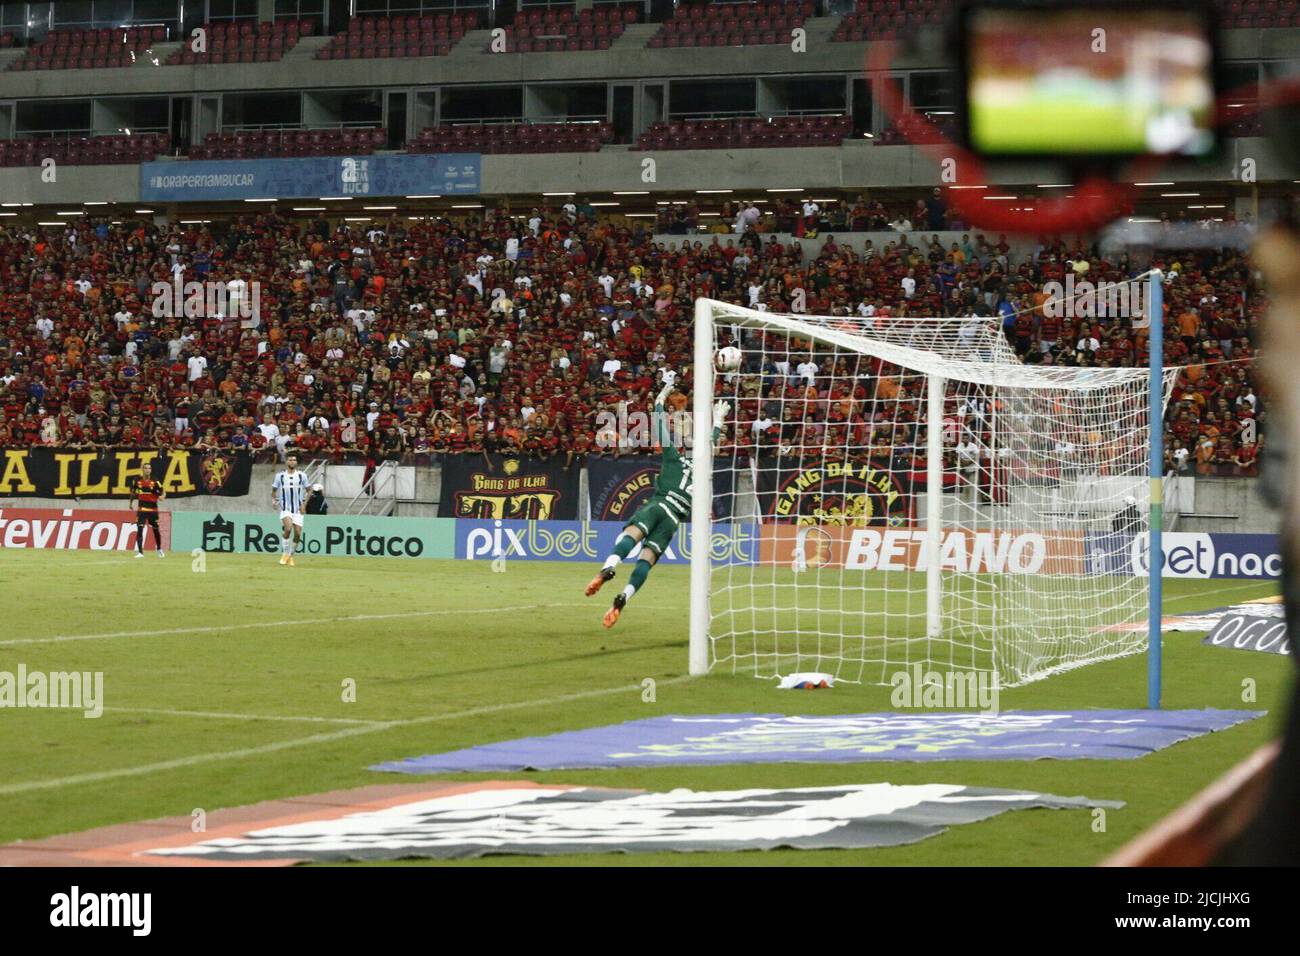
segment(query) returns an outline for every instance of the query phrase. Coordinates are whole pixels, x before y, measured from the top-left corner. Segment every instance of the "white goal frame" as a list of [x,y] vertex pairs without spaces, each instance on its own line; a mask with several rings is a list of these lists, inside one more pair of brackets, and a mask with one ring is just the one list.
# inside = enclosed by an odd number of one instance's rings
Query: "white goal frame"
[[[725,325],[761,328],[871,356],[926,377],[926,421],[943,421],[945,395],[949,382],[1018,388],[1077,387],[1084,371],[1109,385],[1122,382],[1128,387],[1150,382],[1152,399],[1160,409],[1147,423],[1158,423],[1178,369],[1163,369],[1154,356],[1151,371],[1139,368],[1112,369],[1026,366],[1008,345],[995,319],[892,319],[889,334],[877,336],[846,331],[838,318],[767,313],[709,299],[697,299],[694,312],[693,428],[694,486],[691,516],[689,674],[699,676],[711,669],[711,558],[714,450],[712,439],[715,380],[715,313],[723,312]],[[926,497],[922,547],[926,556],[925,634],[930,638],[943,640],[943,570],[940,558],[944,531],[944,446],[941,428],[927,428],[925,487]],[[974,321],[994,330],[983,339],[980,354],[952,349],[953,339],[925,341],[925,335],[906,335],[910,323],[916,330],[956,326]],[[1159,547],[1159,483],[1155,479],[1150,484],[1151,543]],[[1158,668],[1158,613],[1154,657]],[[1072,662],[1040,675],[1088,662]],[[1161,426],[1149,430],[1153,442]],[[1158,585],[1152,585],[1152,597],[1158,598]],[[1159,336],[1151,335],[1158,349]],[[1159,276],[1151,278],[1158,289]],[[895,326],[904,331],[892,335]]]

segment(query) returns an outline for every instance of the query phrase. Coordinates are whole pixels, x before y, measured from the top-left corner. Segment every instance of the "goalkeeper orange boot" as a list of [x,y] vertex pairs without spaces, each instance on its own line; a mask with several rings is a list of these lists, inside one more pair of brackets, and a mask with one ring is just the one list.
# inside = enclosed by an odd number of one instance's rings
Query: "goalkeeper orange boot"
[[290,555],[287,562],[288,566],[292,567],[296,566],[295,563],[294,556]]
[[613,579],[616,571],[612,568],[603,568],[593,580],[586,586],[585,595],[589,597],[595,595],[605,583]]
[[612,608],[604,614],[603,625],[606,629],[612,628],[616,624],[620,617],[622,610],[626,604],[626,597],[621,593],[615,597]]
[[289,556],[286,554],[282,554],[278,563],[282,566],[286,566],[289,562]]

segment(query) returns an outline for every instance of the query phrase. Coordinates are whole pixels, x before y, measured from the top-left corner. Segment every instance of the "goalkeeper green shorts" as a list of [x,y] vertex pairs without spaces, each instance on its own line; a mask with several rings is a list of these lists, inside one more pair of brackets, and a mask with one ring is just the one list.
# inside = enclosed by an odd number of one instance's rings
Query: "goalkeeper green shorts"
[[654,551],[658,558],[662,556],[676,534],[680,521],[676,513],[662,498],[656,497],[643,506],[633,515],[628,527],[636,526],[643,534],[643,546]]

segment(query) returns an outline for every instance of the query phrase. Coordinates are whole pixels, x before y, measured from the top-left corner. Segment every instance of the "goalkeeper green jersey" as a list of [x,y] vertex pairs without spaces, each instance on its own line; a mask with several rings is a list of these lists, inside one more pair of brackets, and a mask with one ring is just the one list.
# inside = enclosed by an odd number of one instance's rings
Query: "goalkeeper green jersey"
[[[656,482],[654,500],[662,502],[679,520],[688,520],[692,505],[693,475],[693,461],[683,457],[674,445],[669,434],[662,404],[655,404],[654,411],[658,421],[659,440],[663,449],[661,468]],[[712,441],[716,442],[721,431],[721,426],[715,426]]]
[[683,457],[664,435],[662,463],[655,487],[655,498],[660,500],[681,520],[686,520],[690,512],[693,483],[693,464],[691,460]]

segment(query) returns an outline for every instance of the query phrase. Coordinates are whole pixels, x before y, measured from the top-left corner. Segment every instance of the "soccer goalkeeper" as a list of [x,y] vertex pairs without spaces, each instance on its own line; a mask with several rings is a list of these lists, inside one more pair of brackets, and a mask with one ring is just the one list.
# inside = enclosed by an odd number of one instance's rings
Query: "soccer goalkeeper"
[[[605,628],[614,626],[627,602],[644,584],[650,572],[674,537],[680,523],[690,515],[693,481],[693,462],[683,457],[673,444],[666,423],[665,404],[674,387],[675,372],[664,372],[665,384],[655,400],[654,413],[656,436],[662,448],[662,462],[653,497],[634,514],[617,539],[613,552],[607,557],[601,570],[586,587],[585,594],[592,597],[607,582],[614,578],[618,564],[639,547],[638,559],[627,584],[615,597],[612,606],[602,619]],[[726,401],[720,401],[713,406],[714,425],[712,440],[716,443],[731,406]]]

